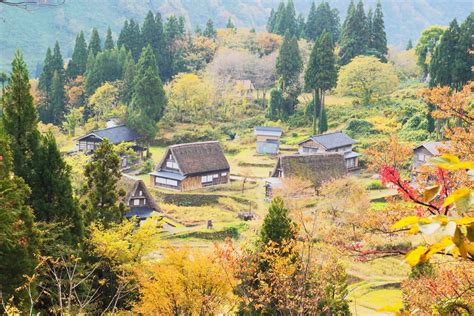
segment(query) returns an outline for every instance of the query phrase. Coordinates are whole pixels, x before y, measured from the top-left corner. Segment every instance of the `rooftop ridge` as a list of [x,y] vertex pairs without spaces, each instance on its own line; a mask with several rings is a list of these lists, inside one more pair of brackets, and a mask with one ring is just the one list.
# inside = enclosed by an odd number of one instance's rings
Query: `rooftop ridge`
[[331,132],[327,133],[325,133],[313,135],[312,134],[311,139],[312,137],[323,136],[329,135],[333,134],[342,133],[344,132],[340,130],[338,131]]
[[204,144],[217,143],[221,143],[218,141],[204,141],[200,142],[196,142],[186,143],[176,144],[168,146],[170,148],[174,148],[182,146],[187,146],[199,144]]
[[127,124],[123,124],[119,125],[108,127],[102,129],[92,130],[89,134],[96,132],[101,131],[112,129],[120,127],[124,127],[124,126],[130,129],[130,128],[125,125]]

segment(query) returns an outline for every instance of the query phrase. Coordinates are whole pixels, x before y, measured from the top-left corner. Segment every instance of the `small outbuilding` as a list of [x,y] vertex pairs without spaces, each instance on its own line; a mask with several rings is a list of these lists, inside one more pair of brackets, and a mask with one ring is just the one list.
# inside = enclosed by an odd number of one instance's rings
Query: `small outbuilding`
[[349,172],[357,171],[360,169],[358,157],[362,154],[353,151],[353,145],[357,142],[342,131],[336,131],[338,132],[326,133],[312,136],[309,138],[299,143],[299,154],[308,154],[326,152],[331,152],[343,154],[346,167]]
[[262,154],[270,154],[274,155],[278,154],[279,150],[279,146],[280,138],[282,134],[282,128],[278,127],[255,126],[255,133],[257,140],[256,145],[257,153]]
[[440,155],[440,150],[446,150],[451,148],[451,144],[448,140],[447,142],[428,142],[421,144],[413,149],[413,169],[416,169],[425,164],[432,158]]
[[181,191],[186,191],[221,184],[225,184],[229,182],[229,178],[230,166],[218,141],[210,141],[208,142],[199,142],[173,145],[168,147],[161,161],[157,166],[155,171],[150,174],[151,185],[164,188]]
[[270,175],[270,178],[266,180],[265,189],[265,193],[266,199],[272,199],[272,189],[278,189],[282,187],[281,178],[298,178],[310,181],[315,187],[319,187],[324,182],[340,178],[347,175],[347,169],[345,165],[344,157],[342,153],[329,153],[323,152],[303,155],[299,154],[284,155],[280,156],[273,170]]
[[133,188],[129,191],[126,197],[126,204],[129,209],[125,216],[128,220],[136,216],[140,223],[151,217],[155,213],[162,213],[161,210],[148,190],[145,184],[142,180],[137,180],[134,184]]

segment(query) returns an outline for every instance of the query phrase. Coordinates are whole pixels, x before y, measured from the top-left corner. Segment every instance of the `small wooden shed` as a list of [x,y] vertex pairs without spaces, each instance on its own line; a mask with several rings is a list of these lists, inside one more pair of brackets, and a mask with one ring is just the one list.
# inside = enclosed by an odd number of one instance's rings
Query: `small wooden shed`
[[278,127],[255,126],[255,134],[257,139],[256,146],[257,153],[262,154],[271,154],[276,155],[279,151],[279,146],[280,138],[282,134],[282,128]]

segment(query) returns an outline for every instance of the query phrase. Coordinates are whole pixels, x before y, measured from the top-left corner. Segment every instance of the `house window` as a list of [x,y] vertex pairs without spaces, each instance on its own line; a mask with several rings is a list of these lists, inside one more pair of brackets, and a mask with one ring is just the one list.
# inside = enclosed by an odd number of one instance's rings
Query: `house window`
[[222,178],[223,177],[227,176],[227,174],[228,173],[224,172],[222,173],[221,174]]
[[424,154],[418,154],[418,160],[421,161],[425,161],[426,157]]
[[169,168],[178,170],[179,168],[178,169],[178,164],[175,162],[171,161],[167,161],[166,164],[167,167]]
[[155,179],[155,183],[158,184],[160,184],[172,186],[178,186],[178,181],[164,178],[156,177]]
[[139,194],[140,197],[141,195],[142,197],[143,193],[140,189]]
[[205,175],[207,176],[202,176],[201,178],[201,182],[204,183],[208,183],[213,181],[213,175]]
[[140,200],[138,199],[134,199],[133,202],[134,205],[136,206],[140,205]]
[[219,174],[214,174],[213,177],[214,179],[219,177]]

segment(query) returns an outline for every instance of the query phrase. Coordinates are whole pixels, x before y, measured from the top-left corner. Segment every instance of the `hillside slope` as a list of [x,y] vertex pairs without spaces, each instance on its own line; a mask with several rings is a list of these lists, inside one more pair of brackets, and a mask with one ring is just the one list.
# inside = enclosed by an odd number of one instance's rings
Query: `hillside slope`
[[[85,30],[88,36],[91,28],[96,25],[103,35],[109,24],[116,38],[125,18],[135,18],[141,22],[148,10],[159,10],[164,15],[177,14],[185,16],[190,29],[197,25],[204,25],[208,18],[212,18],[218,27],[223,27],[230,16],[238,27],[253,27],[263,31],[271,8],[276,8],[281,0],[127,0],[66,0],[65,4],[59,7],[38,7],[32,6],[27,10],[0,5],[0,70],[8,69],[8,65],[17,47],[22,48],[33,75],[36,75],[35,68],[42,61],[47,46],[54,45],[55,39],[59,40],[65,57],[70,57],[75,34],[81,30]],[[409,0],[405,1],[395,0],[382,0],[389,43],[396,45],[404,45],[409,38],[416,39],[422,29],[433,24],[447,25],[452,18],[464,19],[474,8],[474,2],[467,0]],[[350,0],[329,0],[331,5],[339,10],[343,20]],[[307,15],[312,0],[294,0],[297,11]],[[375,5],[376,0],[365,0],[366,10]]]

